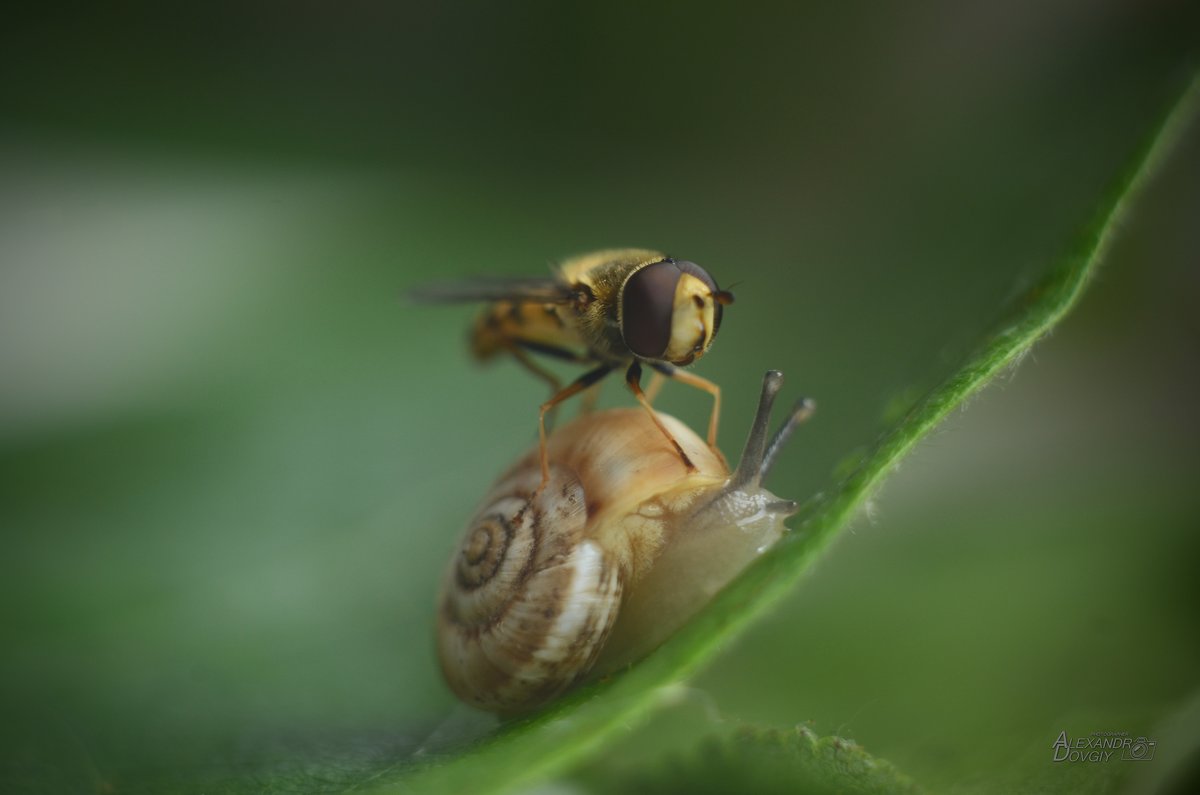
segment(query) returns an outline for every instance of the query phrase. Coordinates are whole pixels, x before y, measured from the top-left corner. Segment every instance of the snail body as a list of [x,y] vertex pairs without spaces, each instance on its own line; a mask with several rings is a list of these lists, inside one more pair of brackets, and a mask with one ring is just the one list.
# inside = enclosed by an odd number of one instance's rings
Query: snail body
[[439,604],[437,649],[442,670],[453,691],[467,703],[495,712],[520,712],[542,705],[586,678],[614,671],[654,649],[785,530],[783,520],[795,512],[797,504],[776,497],[760,485],[783,441],[812,405],[802,401],[768,447],[766,437],[770,406],[783,377],[768,372],[758,412],[738,470],[731,473],[722,458],[683,423],[668,415],[658,414],[695,467],[690,471],[647,413],[639,409],[617,409],[587,414],[555,432],[549,440],[550,475],[543,487],[538,448],[531,450],[499,477],[470,524],[446,574]]

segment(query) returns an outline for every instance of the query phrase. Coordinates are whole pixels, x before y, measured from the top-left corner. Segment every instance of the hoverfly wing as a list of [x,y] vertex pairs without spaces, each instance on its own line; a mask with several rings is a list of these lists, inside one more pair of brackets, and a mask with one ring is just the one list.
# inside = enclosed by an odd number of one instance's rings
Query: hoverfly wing
[[574,297],[574,290],[567,284],[551,277],[531,278],[498,278],[480,277],[461,281],[434,283],[411,289],[406,294],[408,299],[416,303],[450,303],[507,301],[549,303],[555,304],[570,302]]

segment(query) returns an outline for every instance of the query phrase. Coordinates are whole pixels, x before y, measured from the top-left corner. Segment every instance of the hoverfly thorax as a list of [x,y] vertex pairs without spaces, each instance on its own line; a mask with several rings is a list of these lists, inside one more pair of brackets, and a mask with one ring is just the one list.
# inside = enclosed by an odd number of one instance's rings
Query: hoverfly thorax
[[630,274],[622,287],[620,297],[620,330],[625,343],[631,352],[644,359],[686,366],[706,352],[720,327],[724,305],[732,303],[733,294],[719,289],[710,275],[704,269],[692,262],[667,259],[645,265]]

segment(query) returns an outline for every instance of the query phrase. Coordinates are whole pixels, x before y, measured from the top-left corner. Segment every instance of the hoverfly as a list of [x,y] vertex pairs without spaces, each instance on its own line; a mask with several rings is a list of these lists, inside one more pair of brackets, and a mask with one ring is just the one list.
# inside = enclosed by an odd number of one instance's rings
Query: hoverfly
[[[582,255],[559,264],[551,278],[476,279],[458,283],[435,284],[413,291],[410,296],[421,302],[488,302],[470,332],[472,352],[481,362],[504,352],[551,386],[554,394],[540,406],[538,424],[543,486],[549,478],[545,423],[546,414],[565,400],[590,387],[618,368],[624,368],[626,384],[662,433],[670,440],[689,471],[695,466],[652,409],[651,401],[640,385],[644,365],[665,377],[702,389],[714,397],[706,442],[715,449],[720,403],[720,388],[713,382],[680,369],[694,362],[708,350],[721,324],[723,307],[734,302],[731,292],[719,289],[712,277],[700,266],[649,249],[618,249]],[[593,366],[574,381],[563,388],[557,378],[534,361],[530,354]]]

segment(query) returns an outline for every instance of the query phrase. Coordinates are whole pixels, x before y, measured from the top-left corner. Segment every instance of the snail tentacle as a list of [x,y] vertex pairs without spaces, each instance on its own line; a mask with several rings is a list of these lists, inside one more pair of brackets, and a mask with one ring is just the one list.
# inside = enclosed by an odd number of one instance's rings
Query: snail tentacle
[[770,415],[774,400],[782,386],[783,376],[780,371],[770,370],[764,376],[758,407],[737,468],[729,480],[725,491],[740,490],[758,482],[764,458]]
[[798,426],[809,419],[816,410],[816,402],[810,398],[804,397],[797,400],[788,416],[769,443],[759,467],[759,477],[760,481],[765,479],[773,468],[780,452]]

